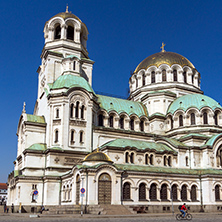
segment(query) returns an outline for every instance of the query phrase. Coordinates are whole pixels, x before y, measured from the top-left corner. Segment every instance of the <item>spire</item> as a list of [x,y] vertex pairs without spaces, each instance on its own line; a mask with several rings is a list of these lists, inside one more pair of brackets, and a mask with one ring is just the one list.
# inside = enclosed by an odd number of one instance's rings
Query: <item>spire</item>
[[165,45],[162,41],[162,46],[160,47],[162,50],[162,52],[165,52],[164,47],[166,44]]
[[67,3],[66,9],[66,13],[69,13],[68,9],[68,5]]
[[22,113],[26,113],[25,106],[26,108],[26,103],[24,101]]

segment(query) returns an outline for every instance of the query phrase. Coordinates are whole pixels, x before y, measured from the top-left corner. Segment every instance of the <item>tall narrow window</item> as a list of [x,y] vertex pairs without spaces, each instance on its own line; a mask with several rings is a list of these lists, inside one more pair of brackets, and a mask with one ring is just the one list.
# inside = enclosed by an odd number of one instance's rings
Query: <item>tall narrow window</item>
[[84,119],[84,108],[85,110],[84,104],[81,108],[81,119]]
[[140,131],[142,131],[143,133],[144,129],[144,121],[142,119],[140,122]]
[[190,114],[191,118],[191,125],[195,125],[195,114],[193,113]]
[[196,187],[194,184],[191,188],[191,192],[190,190],[191,194],[190,192],[191,196],[191,201],[196,201],[197,199],[196,191]]
[[145,154],[145,164],[148,165],[148,161],[149,163],[148,159],[149,160],[148,154]]
[[56,130],[55,133],[55,143],[59,142],[58,141],[58,130]]
[[167,164],[167,158],[168,157],[164,156],[164,160],[163,163],[164,161],[164,166],[168,165]]
[[131,119],[130,122],[130,129],[133,130],[134,130],[134,119]]
[[216,125],[218,125],[218,112],[215,112],[214,118],[215,124]]
[[220,187],[221,186],[217,185],[215,187],[215,199],[216,201],[220,200]]
[[151,184],[149,192],[149,197],[151,201],[153,200],[157,200],[157,188],[156,184],[152,183],[154,184]]
[[81,130],[80,135],[80,143],[83,143],[83,132]]
[[171,115],[170,117],[170,126],[172,130],[173,128],[173,119]]
[[151,83],[155,83],[155,71],[152,71],[151,74]]
[[171,157],[170,155],[168,158],[168,166],[172,166],[172,162]]
[[113,116],[110,116],[109,119],[109,126],[112,127],[113,127],[113,118],[114,120]]
[[136,88],[138,88],[138,81],[137,76],[135,80],[136,80]]
[[183,116],[181,114],[179,117],[179,127],[183,126]]
[[126,182],[125,184],[124,182],[123,189],[123,200],[130,200],[130,195],[131,197],[130,192],[130,183]]
[[187,186],[185,185],[183,185],[181,189],[181,197],[182,201],[187,201]]
[[144,183],[141,183],[139,186],[139,199],[140,201],[145,200],[146,200],[146,188]]
[[177,185],[174,184],[172,187],[172,191],[171,189],[172,194],[172,198],[173,200],[177,200],[178,199],[177,194]]
[[59,24],[58,24],[56,28],[55,27],[55,32],[54,39],[60,39],[61,37],[61,28]]
[[71,139],[70,140],[71,144],[74,143],[74,130],[72,130],[71,133]]
[[78,118],[79,116],[79,101],[76,102],[75,113],[75,117]]
[[56,118],[59,118],[59,109],[56,109]]
[[103,126],[103,115],[101,113],[98,117],[99,122],[98,120],[98,126]]
[[177,70],[173,70],[173,80],[176,81],[177,81]]
[[203,124],[208,124],[208,119],[207,112],[204,112],[203,115]]
[[129,153],[127,151],[125,154],[125,163],[129,163]]
[[185,70],[183,73],[184,84],[185,83],[187,83],[187,75]]
[[73,112],[74,104],[71,104],[70,109],[70,118],[73,118]]
[[154,160],[153,162],[153,160],[154,158],[152,153],[149,158],[150,164],[151,165],[153,165]]
[[119,121],[119,125],[121,129],[124,129],[124,118],[122,116]]
[[161,187],[160,193],[160,197],[162,201],[165,200],[167,200],[167,185],[165,184],[164,183]]
[[190,166],[189,165],[188,157],[185,158],[186,166]]
[[166,70],[164,68],[162,71],[162,81],[166,81]]
[[142,77],[142,85],[145,86],[145,74],[143,74]]
[[72,26],[68,26],[67,31],[67,39],[72,40],[74,40],[74,28]]
[[73,64],[73,70],[77,69],[76,68],[76,61],[74,61]]
[[192,85],[194,82],[194,75],[192,75]]
[[134,163],[134,153],[131,153],[130,158],[130,162],[133,163]]

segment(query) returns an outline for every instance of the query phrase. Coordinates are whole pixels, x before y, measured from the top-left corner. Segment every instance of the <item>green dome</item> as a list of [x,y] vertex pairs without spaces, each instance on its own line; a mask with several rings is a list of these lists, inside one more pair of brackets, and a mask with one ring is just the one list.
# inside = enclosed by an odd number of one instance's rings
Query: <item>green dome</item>
[[199,110],[204,107],[208,107],[214,110],[217,108],[218,108],[222,109],[222,108],[218,102],[217,102],[213,99],[207,96],[199,94],[191,94],[183,96],[182,96],[173,101],[169,107],[167,113],[171,113],[172,114],[176,112],[178,110],[182,110],[186,112],[190,107],[196,108]]
[[65,88],[69,89],[74,87],[78,87],[83,88],[89,92],[95,93],[94,92],[89,83],[82,77],[70,74],[66,74],[68,75],[63,75],[57,78],[55,82],[53,84],[51,89],[60,89]]

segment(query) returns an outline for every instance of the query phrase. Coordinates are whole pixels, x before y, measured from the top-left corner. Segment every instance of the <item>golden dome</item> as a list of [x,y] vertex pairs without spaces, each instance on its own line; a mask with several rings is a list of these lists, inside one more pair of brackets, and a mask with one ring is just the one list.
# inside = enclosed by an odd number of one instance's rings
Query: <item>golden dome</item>
[[83,162],[88,161],[102,161],[109,162],[113,162],[106,154],[97,150],[96,152],[93,152],[89,154],[84,158]]
[[59,13],[52,17],[51,19],[55,17],[60,17],[64,19],[64,20],[68,18],[74,18],[78,20],[78,21],[82,23],[82,22],[78,17],[73,14],[69,12],[62,12],[60,13]]
[[135,73],[142,69],[146,69],[145,70],[149,67],[154,65],[154,66],[158,67],[162,64],[166,64],[170,66],[170,68],[173,64],[177,64],[183,67],[184,66],[188,66],[193,69],[195,68],[194,66],[188,59],[181,55],[173,52],[167,52],[166,51],[162,52],[156,53],[148,57],[141,62],[134,71]]

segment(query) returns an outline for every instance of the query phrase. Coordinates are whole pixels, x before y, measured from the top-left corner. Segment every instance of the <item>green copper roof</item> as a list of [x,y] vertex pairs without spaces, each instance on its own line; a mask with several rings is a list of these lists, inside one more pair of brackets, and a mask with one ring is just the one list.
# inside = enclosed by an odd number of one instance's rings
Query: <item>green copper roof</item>
[[28,148],[26,149],[30,150],[38,150],[42,151],[46,150],[46,144],[37,143],[32,145]]
[[116,139],[101,146],[101,148],[106,147],[117,147],[121,148],[130,147],[134,147],[140,150],[144,150],[148,149],[149,150],[153,150],[159,152],[163,152],[168,151],[176,153],[176,151],[175,151],[166,145],[161,143],[150,142],[138,140],[122,139]]
[[114,110],[112,111],[116,111],[119,114],[124,112],[128,114],[128,115],[135,114],[139,117],[144,116],[148,116],[148,113],[145,106],[141,103],[122,99],[111,97],[101,95],[97,95],[98,97],[98,102],[100,103],[100,107],[108,112]]
[[206,139],[211,138],[209,136],[201,134],[193,133],[189,133],[191,134],[187,134],[179,138],[182,139],[190,137],[197,137]]
[[212,136],[206,143],[204,146],[207,146],[205,145],[209,146],[213,146],[214,142],[221,136],[222,136],[222,133],[220,133],[220,134]]
[[52,88],[50,89],[60,89],[65,88],[69,89],[74,87],[78,87],[83,88],[89,92],[95,93],[94,92],[89,83],[82,77],[70,74],[66,74],[68,75],[63,75],[57,78],[57,79],[53,84]]
[[222,109],[222,108],[218,102],[217,102],[213,99],[207,96],[199,94],[191,94],[183,96],[182,96],[176,99],[169,107],[167,113],[172,113],[172,115],[175,111],[180,110],[186,111],[188,109],[192,107],[196,108],[199,110],[204,107],[208,107],[214,110],[217,108],[218,108]]
[[39,116],[35,115],[27,114],[27,121],[30,122],[45,123],[45,118],[43,116]]
[[176,147],[180,146],[181,147],[185,147],[183,146],[188,147],[186,145],[179,141],[173,138],[162,137],[160,138],[168,142],[174,146]]

